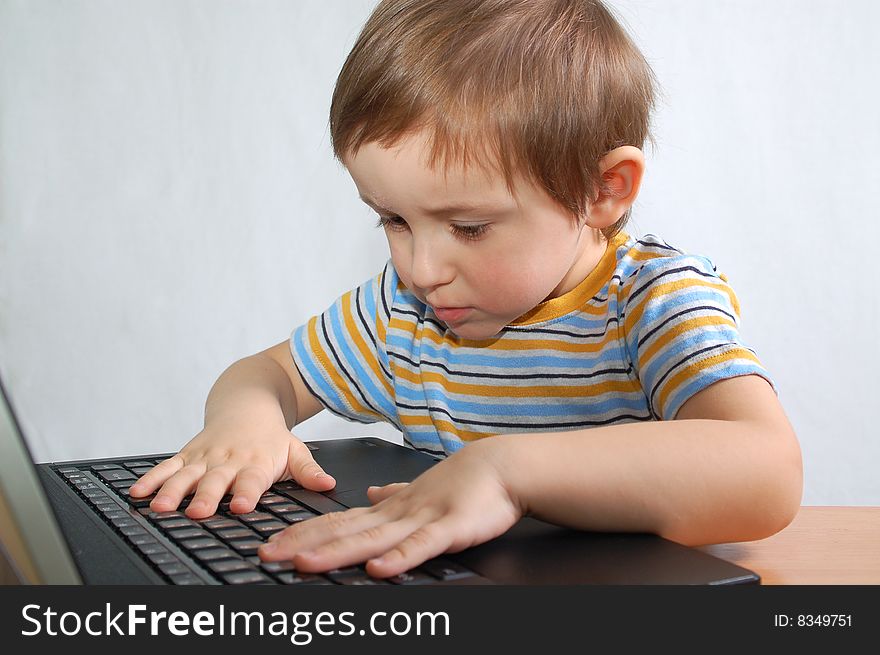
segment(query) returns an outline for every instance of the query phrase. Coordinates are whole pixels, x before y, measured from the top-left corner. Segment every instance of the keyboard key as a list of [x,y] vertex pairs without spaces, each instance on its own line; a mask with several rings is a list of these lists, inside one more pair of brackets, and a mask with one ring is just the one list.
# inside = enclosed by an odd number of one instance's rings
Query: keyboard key
[[225,573],[246,570],[254,570],[254,567],[250,564],[241,559],[218,559],[220,560],[208,561],[206,564],[209,569],[216,573]]
[[256,570],[243,570],[222,574],[223,579],[230,584],[246,584],[269,583],[273,582],[268,576]]
[[260,567],[265,571],[271,573],[276,573],[293,571],[295,567],[291,561],[278,561],[276,562],[261,562]]
[[202,532],[199,528],[197,528],[195,523],[189,519],[184,517],[180,517],[176,518],[166,519],[155,522],[164,530],[168,530],[193,528],[198,529]]
[[437,579],[418,569],[413,569],[388,578],[388,581],[394,584],[405,585],[434,584]]
[[313,518],[317,515],[308,511],[304,510],[300,511],[287,513],[279,513],[278,517],[287,523],[292,524]]
[[195,575],[191,573],[187,573],[183,574],[170,576],[172,582],[176,585],[202,585],[206,583]]
[[273,520],[275,517],[270,514],[263,512],[255,512],[237,515],[237,518],[241,521],[247,523],[252,523],[262,521],[266,521]]
[[177,541],[196,538],[204,538],[209,536],[207,532],[198,527],[184,527],[172,529],[166,529],[166,526],[161,526],[166,530],[167,534]]
[[273,504],[268,507],[269,510],[275,513],[288,513],[306,511],[305,508],[298,504],[287,501],[287,502]]
[[255,538],[254,539],[236,540],[232,540],[228,542],[229,546],[234,549],[241,555],[255,555],[260,545],[262,545],[263,541]]
[[445,558],[435,558],[422,563],[421,568],[436,577],[442,580],[453,580],[477,575],[473,572],[465,567]]
[[240,522],[224,517],[219,517],[212,517],[199,521],[199,524],[212,531],[217,531],[221,529],[240,528],[243,526]]
[[148,542],[141,544],[136,544],[139,551],[146,555],[151,555],[168,552],[166,548],[154,540],[153,542]]
[[123,465],[127,468],[131,469],[136,468],[145,468],[143,467],[151,468],[153,467],[153,463],[149,461],[141,460],[131,461],[123,462]]
[[126,516],[122,518],[117,518],[111,520],[112,525],[119,529],[135,527],[140,527],[140,524],[128,515],[126,513]]
[[120,531],[124,535],[130,539],[137,538],[149,537],[149,533],[137,524],[133,526],[128,526],[122,527]]
[[227,559],[234,557],[234,554],[230,552],[227,548],[204,548],[202,549],[198,549],[193,551],[192,555],[201,561],[207,561]]
[[263,522],[256,522],[251,524],[250,527],[258,533],[261,537],[267,538],[271,535],[281,531],[288,527],[287,524],[278,521],[267,521]]
[[290,491],[296,491],[301,490],[304,488],[297,483],[291,480],[286,481],[278,482],[272,485],[271,490],[277,493],[281,493],[283,494]]
[[337,584],[325,577],[313,574],[308,574],[292,572],[280,572],[274,576],[283,584],[321,585],[332,585]]
[[152,512],[149,516],[150,519],[158,522],[173,518],[186,518],[182,512],[176,511],[167,511],[165,512]]
[[370,577],[366,572],[364,568],[360,566],[355,566],[332,570],[325,573],[326,577],[339,584],[348,585],[362,585],[391,584],[386,581]]
[[338,583],[345,585],[365,586],[368,585],[389,585],[391,583],[383,579],[374,578],[366,576],[360,577],[350,576],[352,577],[345,577],[340,580],[337,580]]
[[175,562],[179,562],[179,559],[173,555],[169,552],[165,551],[166,552],[152,553],[148,554],[147,556],[154,564],[158,565],[167,564]]
[[267,492],[260,498],[259,503],[261,505],[268,506],[283,503],[287,503],[290,501],[286,498],[276,494]]
[[248,528],[240,527],[236,527],[232,528],[227,528],[214,531],[214,534],[218,537],[225,540],[249,538],[254,538],[255,536],[254,532]]
[[92,471],[99,472],[99,471],[120,470],[122,469],[121,465],[117,464],[97,464],[91,466]]
[[137,467],[129,467],[129,470],[137,476],[140,477],[144,475],[151,470],[152,470],[153,466],[148,464],[147,466]]
[[125,480],[133,481],[137,479],[135,475],[129,471],[119,468],[120,469],[104,470],[98,472],[99,477],[108,482],[120,481]]
[[178,575],[185,573],[191,573],[190,569],[182,563],[178,561],[158,565],[160,570],[165,574],[169,576]]
[[187,539],[177,542],[184,548],[191,551],[200,549],[209,548],[222,547],[222,543],[213,538],[208,537],[204,538]]

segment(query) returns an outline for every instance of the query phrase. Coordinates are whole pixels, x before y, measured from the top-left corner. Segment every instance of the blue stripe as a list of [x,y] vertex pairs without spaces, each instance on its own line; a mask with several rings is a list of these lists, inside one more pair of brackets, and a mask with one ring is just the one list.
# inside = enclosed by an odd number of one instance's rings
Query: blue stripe
[[307,323],[295,329],[293,340],[294,348],[300,368],[308,378],[309,383],[315,391],[320,393],[323,399],[336,410],[347,415],[351,415],[352,411],[343,400],[334,387],[325,379],[323,374],[314,364],[317,358],[313,358],[313,354],[308,350],[306,345],[308,337],[306,333],[308,325]]
[[[639,377],[642,381],[644,389],[651,390],[658,380],[662,370],[670,363],[678,362],[685,358],[687,353],[692,353],[715,344],[729,343],[736,347],[742,347],[738,341],[736,332],[726,325],[717,331],[706,331],[705,327],[695,329],[680,335],[655,354],[650,360],[639,369]],[[637,360],[635,367],[639,368]]]
[[[421,352],[431,358],[456,367],[466,369],[470,366],[479,366],[490,367],[503,371],[513,372],[513,369],[528,368],[539,370],[543,368],[559,368],[582,369],[587,372],[592,369],[606,367],[609,362],[619,362],[619,349],[616,341],[610,341],[599,355],[586,353],[580,356],[575,353],[555,355],[531,355],[505,359],[497,356],[466,353],[458,353],[446,346],[437,347],[423,341],[421,345]],[[413,341],[390,333],[387,336],[389,350],[403,351],[412,356]]]
[[405,404],[423,405],[426,397],[431,406],[447,408],[452,414],[470,413],[489,418],[495,416],[527,416],[564,418],[569,416],[573,420],[592,414],[604,414],[618,408],[625,408],[634,412],[647,410],[647,402],[642,392],[633,392],[624,396],[611,394],[611,398],[593,400],[583,399],[579,402],[566,398],[558,400],[552,396],[542,401],[530,398],[525,402],[506,404],[482,402],[461,398],[434,386],[427,386],[420,389],[411,389],[398,384],[395,388],[395,393],[399,401]]
[[361,388],[374,404],[378,406],[386,417],[396,416],[396,411],[393,402],[382,390],[377,387],[372,371],[365,370],[357,358],[352,343],[348,338],[348,332],[343,328],[341,313],[341,301],[338,301],[328,312],[331,328],[336,340],[335,349],[340,358],[349,370]]

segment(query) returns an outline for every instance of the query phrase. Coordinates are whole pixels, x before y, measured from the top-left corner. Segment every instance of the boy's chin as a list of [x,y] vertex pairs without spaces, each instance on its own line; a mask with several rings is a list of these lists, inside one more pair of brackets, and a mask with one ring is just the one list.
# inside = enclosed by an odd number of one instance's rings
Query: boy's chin
[[448,330],[461,339],[474,340],[483,340],[494,339],[500,336],[501,329],[505,326],[492,326],[484,324],[471,324],[465,323],[457,326],[447,325]]

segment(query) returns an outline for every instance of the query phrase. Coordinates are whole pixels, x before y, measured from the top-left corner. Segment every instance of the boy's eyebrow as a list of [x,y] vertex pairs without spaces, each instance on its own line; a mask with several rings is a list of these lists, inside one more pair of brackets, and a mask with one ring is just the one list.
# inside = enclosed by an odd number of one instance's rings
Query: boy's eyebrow
[[[424,209],[423,213],[433,216],[442,217],[458,213],[496,213],[502,210],[499,206],[485,204],[458,203],[451,205]],[[380,210],[387,213],[395,213],[390,210],[382,206],[371,198],[360,195],[360,199],[375,210]]]

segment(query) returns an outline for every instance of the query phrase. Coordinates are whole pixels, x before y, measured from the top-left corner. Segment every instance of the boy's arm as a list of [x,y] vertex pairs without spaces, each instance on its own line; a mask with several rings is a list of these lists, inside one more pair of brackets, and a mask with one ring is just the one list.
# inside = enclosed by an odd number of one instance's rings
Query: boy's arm
[[[288,429],[292,429],[295,425],[303,422],[321,411],[324,407],[317,398],[307,388],[297,368],[294,363],[290,349],[290,341],[286,340],[259,353],[255,357],[265,356],[272,360],[280,366],[288,378],[294,395],[295,411],[291,412],[284,411]],[[284,405],[284,397],[280,400]]]
[[272,482],[287,474],[309,489],[324,491],[333,487],[335,481],[321,469],[305,446],[290,433],[291,428],[317,413],[323,407],[305,385],[293,361],[287,340],[264,351],[237,361],[225,370],[212,387],[206,402],[204,429],[175,455],[144,474],[130,489],[131,496],[138,497],[156,492],[150,507],[155,511],[170,511],[177,508],[184,496],[196,491],[185,513],[192,518],[203,518],[212,514],[224,494],[232,492],[231,508],[238,513],[252,511],[261,495]]
[[551,522],[590,530],[651,532],[687,545],[753,540],[770,536],[788,525],[797,513],[802,495],[802,460],[797,438],[770,385],[758,375],[747,375],[717,382],[693,396],[671,421],[643,422],[564,432],[506,435],[485,440],[500,459],[503,480],[523,511]]
[[760,539],[783,529],[797,513],[802,491],[802,465],[798,442],[769,384],[756,374],[716,382],[691,398],[678,413],[677,420],[626,424],[565,432],[500,435],[476,441],[430,468],[410,484],[401,483],[368,489],[372,508],[357,508],[304,521],[274,535],[260,550],[260,557],[271,560],[292,559],[298,571],[322,571],[367,561],[367,572],[382,577],[403,572],[432,557],[482,543],[507,531],[525,512],[555,523],[586,530],[649,532],[689,545]]

